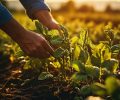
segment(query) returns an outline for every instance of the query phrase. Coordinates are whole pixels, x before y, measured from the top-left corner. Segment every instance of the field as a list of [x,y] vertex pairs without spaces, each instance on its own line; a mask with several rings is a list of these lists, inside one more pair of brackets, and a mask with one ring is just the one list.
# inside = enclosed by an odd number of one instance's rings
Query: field
[[28,29],[36,32],[43,35],[49,42],[52,46],[56,48],[54,54],[50,57],[46,59],[41,59],[29,57],[25,55],[16,43],[7,36],[4,32],[0,31],[0,91],[0,99],[3,100],[120,100],[120,14],[100,13],[95,13],[93,14],[89,13],[83,14],[85,13],[80,13],[76,16],[73,12],[68,15],[62,12],[56,13],[58,12],[52,12],[54,16],[61,25],[61,31],[62,35],[59,37],[59,31],[55,30],[47,30],[42,24],[37,21],[32,21],[23,13],[15,13],[14,16],[16,20],[21,23],[24,27]]

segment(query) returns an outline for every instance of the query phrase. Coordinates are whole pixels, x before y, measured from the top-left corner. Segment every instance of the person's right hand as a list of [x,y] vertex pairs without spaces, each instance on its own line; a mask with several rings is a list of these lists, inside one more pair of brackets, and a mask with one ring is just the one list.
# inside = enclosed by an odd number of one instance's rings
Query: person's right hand
[[45,58],[46,58],[53,54],[53,50],[54,51],[45,38],[41,35],[31,31],[26,31],[22,37],[17,39],[17,41],[16,41],[24,52],[28,55],[32,57]]

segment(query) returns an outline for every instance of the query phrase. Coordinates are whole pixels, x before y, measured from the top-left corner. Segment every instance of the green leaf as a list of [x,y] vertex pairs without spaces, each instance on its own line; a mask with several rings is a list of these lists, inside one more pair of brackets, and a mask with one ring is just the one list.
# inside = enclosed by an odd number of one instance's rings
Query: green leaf
[[113,45],[111,48],[112,53],[119,53],[120,49],[120,44],[115,44],[117,45]]
[[44,31],[43,30],[43,26],[40,22],[36,21],[35,20],[35,25],[38,33],[39,32],[41,35]]
[[106,87],[102,84],[98,83],[94,83],[91,87],[92,88],[92,92],[94,95],[101,96],[106,96],[107,94]]
[[48,72],[43,72],[39,75],[38,80],[42,80],[40,81],[53,78],[53,75]]
[[102,76],[106,77],[112,73],[106,68],[102,68],[101,73]]
[[113,100],[120,100],[120,85],[112,94],[112,96]]
[[18,57],[20,57],[25,55],[24,52],[20,49],[14,54]]
[[37,58],[30,58],[30,64],[32,67],[33,68],[39,68],[43,67],[42,62],[43,61]]
[[88,96],[92,94],[92,89],[90,85],[84,85],[81,89],[80,93],[84,96]]
[[75,45],[74,50],[74,59],[78,59],[80,52],[80,47],[77,45]]
[[115,39],[114,38],[114,35],[113,30],[109,28],[110,29],[105,29],[104,31],[106,35],[108,35],[111,40]]
[[76,97],[75,95],[74,100],[84,100],[83,97],[77,96]]
[[110,95],[114,93],[119,87],[120,89],[120,80],[117,79],[113,77],[108,77],[105,82],[106,88],[109,95],[110,93]]
[[100,57],[95,57],[93,54],[91,57],[91,62],[93,66],[98,66],[99,68],[101,64],[101,60]]
[[72,37],[70,41],[72,46],[73,44],[74,46],[75,42],[76,44],[79,38],[77,36],[73,36],[75,37]]
[[85,66],[87,75],[95,79],[98,79],[99,77],[99,71],[100,71],[98,67],[90,65],[87,65]]
[[73,75],[71,78],[72,80],[77,81],[87,81],[87,75],[83,75],[78,72],[74,74]]
[[118,60],[114,59],[109,59],[111,60],[106,60],[102,63],[102,67],[104,67],[108,69],[111,73],[114,73],[118,70],[117,69],[119,66]]
[[62,32],[64,36],[64,37],[68,37],[68,32],[66,28],[62,25],[60,25]]
[[50,30],[49,32],[48,30],[48,35],[51,35],[52,37],[57,36],[59,36],[59,31],[57,30]]
[[85,73],[85,66],[81,61],[77,60],[73,61],[72,65],[73,63],[73,68],[76,64],[76,68],[78,65],[79,71],[81,74],[84,73]]
[[54,36],[50,41],[51,44],[54,45],[59,45],[63,43],[63,41],[62,37],[58,36]]
[[30,84],[31,84],[31,79],[28,79],[24,80],[24,82],[20,85],[22,86],[26,86]]
[[31,64],[30,66],[30,61],[26,61],[27,62],[23,65],[25,66],[22,68],[26,70],[32,68]]
[[61,48],[56,49],[53,55],[54,55],[55,58],[58,58],[63,56],[65,51],[64,50],[64,49],[60,47]]
[[72,65],[72,66],[75,70],[79,72],[80,70],[78,64],[73,62]]
[[80,51],[79,60],[85,64],[87,61],[88,59],[88,55],[89,56],[87,51],[86,50],[82,50]]

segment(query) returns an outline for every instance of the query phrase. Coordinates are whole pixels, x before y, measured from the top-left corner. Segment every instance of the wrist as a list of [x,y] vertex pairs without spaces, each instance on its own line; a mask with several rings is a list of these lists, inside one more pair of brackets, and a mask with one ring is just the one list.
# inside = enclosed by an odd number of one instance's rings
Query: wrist
[[12,18],[9,22],[2,26],[1,29],[9,35],[12,39],[16,41],[23,37],[25,32],[28,31],[22,27],[16,20]]
[[54,21],[54,19],[49,11],[45,10],[39,10],[39,11],[35,13],[35,18],[38,20],[45,26],[49,29],[51,30],[52,29],[58,29],[59,31],[60,27],[59,25],[56,21],[55,19]]
[[19,30],[19,32],[16,32],[10,35],[13,40],[18,43],[19,41],[20,43],[22,39],[23,40],[27,32],[27,30],[23,28],[24,29]]
[[53,18],[51,14],[48,10],[40,10],[38,11],[34,14],[35,18],[41,22],[41,23],[47,27],[49,27],[51,22],[52,22]]

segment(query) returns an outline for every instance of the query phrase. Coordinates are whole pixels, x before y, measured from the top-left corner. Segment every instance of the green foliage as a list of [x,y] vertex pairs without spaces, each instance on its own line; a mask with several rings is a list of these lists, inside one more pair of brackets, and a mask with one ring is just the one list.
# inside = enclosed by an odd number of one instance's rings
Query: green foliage
[[64,49],[60,48],[59,48],[55,50],[54,55],[55,58],[59,58],[63,56],[65,52]]
[[76,72],[78,73],[72,74],[74,75],[70,78],[73,80],[77,82],[77,81],[81,81],[79,82],[85,81],[86,82],[88,78],[87,79],[87,75],[81,75],[83,74]]
[[85,64],[87,62],[89,55],[87,51],[86,50],[82,50],[80,51],[79,60]]
[[95,95],[102,96],[106,96],[107,94],[106,87],[103,85],[99,83],[95,83],[91,86],[92,90],[92,93]]
[[120,98],[120,80],[116,79],[118,78],[112,77],[108,77],[105,81],[105,85],[98,83],[93,83],[95,84],[91,85],[92,89],[94,95],[103,96],[109,95],[113,97],[111,98],[114,100],[119,100]]
[[85,71],[85,67],[84,62],[83,64],[80,60],[77,60],[73,61],[73,66],[76,66],[74,68],[78,67],[79,68],[79,72],[82,74],[83,73],[84,75]]
[[97,56],[96,58],[93,54],[91,57],[91,62],[93,66],[98,66],[99,68],[101,64],[101,60],[100,57]]
[[[108,77],[105,81],[105,85],[97,82],[98,83],[95,83],[91,85],[84,85],[80,90],[81,95],[85,96],[94,95],[101,96],[102,97],[106,97],[108,95],[112,96],[112,99],[115,100],[119,100],[120,98],[120,80],[116,79],[118,78],[112,77]],[[83,80],[82,80],[80,81],[85,81]],[[76,77],[78,77],[77,75]]]
[[[22,51],[15,43],[5,36],[3,36],[4,38],[5,39],[1,38],[2,35],[0,34],[0,51],[6,51],[5,54],[10,54],[10,57],[14,57],[15,59],[21,63],[25,70],[28,69],[33,69],[37,71],[35,72],[42,73],[38,76],[38,80],[43,81],[47,79],[54,79],[54,73],[52,76],[51,71],[55,71],[51,68],[53,68],[57,69],[58,73],[57,77],[59,81],[68,81],[68,83],[70,83],[74,81],[76,84],[80,85],[81,89],[80,89],[79,93],[84,96],[92,95],[96,95],[100,96],[105,97],[109,95],[110,96],[115,100],[119,100],[120,98],[120,80],[114,77],[112,77],[106,78],[109,76],[118,76],[119,61],[120,49],[120,39],[119,35],[120,33],[120,29],[118,28],[112,29],[112,25],[106,25],[108,26],[104,27],[101,25],[95,26],[98,27],[94,30],[86,29],[82,28],[78,31],[74,30],[76,27],[72,28],[71,24],[69,28],[70,32],[68,32],[66,28],[60,25],[61,29],[62,30],[49,30],[40,23],[36,21],[35,23],[36,27],[35,32],[37,32],[45,37],[46,39],[55,50],[53,55],[52,55],[48,58],[44,59],[32,58],[25,55]],[[97,42],[93,41],[89,34],[94,34],[94,33],[98,35],[99,32],[100,38],[95,38]],[[81,96],[77,96],[73,99],[76,100],[84,100]],[[0,56],[2,59],[6,59],[2,56]],[[104,85],[100,83],[105,83]],[[8,44],[9,45],[4,45],[4,44]]]
[[120,44],[115,44],[117,45],[113,45],[111,48],[111,52],[114,53],[119,53],[120,49]]
[[[49,42],[52,46],[57,46],[57,48],[52,56],[58,61],[61,67],[61,71],[64,77],[64,79],[66,75],[65,70],[66,67],[70,66],[70,60],[69,62],[70,58],[70,44],[69,40],[68,31],[62,26],[61,25],[61,29],[60,31],[56,30],[51,30],[49,31],[48,29],[38,22],[35,22],[36,26],[36,30],[38,33],[43,35]],[[50,59],[46,59],[52,63],[56,62],[55,61]],[[62,34],[60,37],[60,33]]]
[[36,21],[35,23],[36,27],[36,32],[41,33],[42,35],[46,35],[44,33],[44,26],[40,23]]
[[54,45],[61,45],[63,43],[63,39],[59,36],[54,36],[50,41],[51,44]]
[[90,65],[86,65],[85,69],[86,67],[86,74],[90,77],[96,79],[100,78],[99,77],[99,73],[100,69],[98,67]]
[[[78,35],[79,36],[75,36],[70,39],[69,36],[70,38],[68,31],[64,28],[66,27],[61,26],[61,31],[53,30],[49,31],[43,26],[40,23],[36,22],[37,31],[41,34],[45,36],[45,38],[49,41],[51,45],[57,45],[57,48],[54,53],[53,56],[60,65],[60,74],[62,71],[62,75],[63,75],[65,79],[66,75],[66,68],[67,70],[70,66],[71,67],[77,71],[76,73],[73,73],[72,78],[74,81],[78,81],[82,82],[83,81],[87,81],[87,80],[89,76],[89,80],[96,79],[100,79],[100,82],[102,77],[102,76],[106,76],[114,74],[117,72],[118,64],[118,60],[112,58],[112,55],[116,52],[118,55],[119,51],[119,44],[115,45],[113,45],[114,37],[113,31],[109,25],[105,27],[103,31],[104,39],[97,44],[94,45],[92,42],[91,38],[89,37],[89,33],[87,29],[81,29]],[[56,62],[54,61],[49,59],[52,64],[53,64]],[[90,46],[88,49],[88,45]],[[60,34],[62,35],[59,35]]]
[[78,96],[77,96],[73,99],[76,100],[83,100],[83,98]]
[[[105,84],[108,94],[113,95],[114,95],[114,91],[115,93],[117,89],[118,90],[120,87],[120,81],[117,79],[113,77],[108,77],[105,82]],[[120,93],[118,93],[119,96],[120,94]],[[116,94],[116,95],[117,95],[117,94]]]
[[107,68],[107,71],[108,69],[111,73],[115,73],[117,71],[118,65],[119,65],[118,60],[112,59],[108,60],[106,60],[102,63],[102,67]]
[[92,89],[90,85],[84,85],[81,89],[80,91],[81,95],[86,96],[92,95]]
[[52,79],[53,77],[53,75],[48,72],[43,72],[39,75],[38,80],[43,81],[41,80]]

